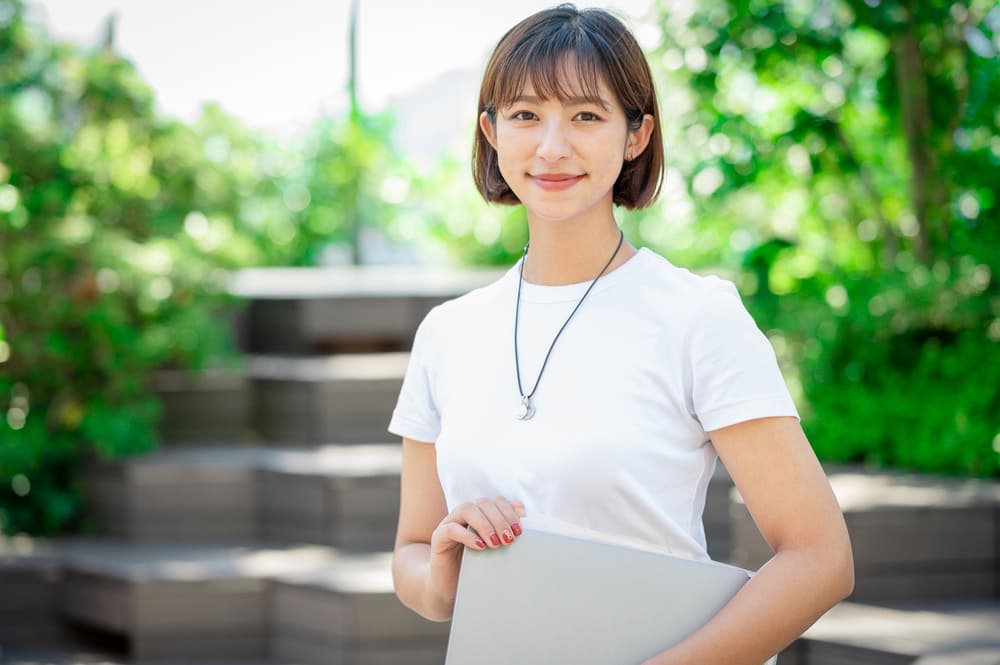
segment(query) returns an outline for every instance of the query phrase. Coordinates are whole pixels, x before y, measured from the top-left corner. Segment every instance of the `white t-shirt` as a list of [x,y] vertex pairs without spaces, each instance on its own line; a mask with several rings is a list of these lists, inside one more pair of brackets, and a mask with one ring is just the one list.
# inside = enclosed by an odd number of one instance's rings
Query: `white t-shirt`
[[[764,416],[798,416],[770,344],[746,310],[733,283],[714,276],[698,276],[644,247],[626,262],[600,278],[556,342],[533,398],[537,411],[529,421],[516,418],[521,402],[515,369],[514,323],[520,261],[496,282],[434,307],[419,326],[399,398],[387,430],[395,434],[436,445],[438,473],[449,511],[465,501],[500,495],[524,502],[527,515],[537,513],[629,541],[646,543],[688,558],[708,559],[702,519],[706,490],[718,457],[706,432],[739,422]],[[531,392],[551,342],[591,282],[557,286],[522,284],[517,347],[524,393]]]

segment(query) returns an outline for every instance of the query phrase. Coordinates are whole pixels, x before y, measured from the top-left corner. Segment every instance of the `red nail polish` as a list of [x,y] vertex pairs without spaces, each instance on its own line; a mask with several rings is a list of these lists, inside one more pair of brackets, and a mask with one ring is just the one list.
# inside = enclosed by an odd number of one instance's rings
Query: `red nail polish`
[[500,546],[501,544],[500,540],[497,534],[493,533],[492,535],[491,533],[490,539],[494,546]]
[[478,538],[475,542],[476,546],[481,549],[486,548],[487,545],[486,542]]
[[509,530],[505,530],[503,534],[503,538],[504,542],[508,544],[513,543],[514,539],[514,538],[510,531]]
[[515,536],[519,536],[522,535],[522,529],[519,523],[515,523],[511,527]]

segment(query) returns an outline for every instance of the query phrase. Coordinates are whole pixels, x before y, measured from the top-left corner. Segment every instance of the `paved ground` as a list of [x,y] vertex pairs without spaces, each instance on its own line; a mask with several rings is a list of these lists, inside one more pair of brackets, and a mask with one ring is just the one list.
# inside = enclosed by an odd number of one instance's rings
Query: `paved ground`
[[[11,651],[0,655],[0,664],[5,665],[133,665],[132,662],[123,657],[92,650],[60,651],[35,651]],[[278,665],[271,661],[219,661],[215,660],[203,663],[186,660],[181,662],[167,661],[157,661],[157,665]]]

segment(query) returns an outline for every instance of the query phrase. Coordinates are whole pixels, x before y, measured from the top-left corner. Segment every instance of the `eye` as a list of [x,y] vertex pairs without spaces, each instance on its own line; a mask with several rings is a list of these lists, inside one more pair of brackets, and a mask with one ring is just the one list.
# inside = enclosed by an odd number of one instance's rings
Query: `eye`
[[517,111],[511,114],[509,117],[510,120],[519,121],[528,121],[534,119],[535,115],[530,111],[523,110],[521,111]]
[[600,121],[601,117],[594,113],[589,111],[583,111],[576,115],[577,119],[589,122]]

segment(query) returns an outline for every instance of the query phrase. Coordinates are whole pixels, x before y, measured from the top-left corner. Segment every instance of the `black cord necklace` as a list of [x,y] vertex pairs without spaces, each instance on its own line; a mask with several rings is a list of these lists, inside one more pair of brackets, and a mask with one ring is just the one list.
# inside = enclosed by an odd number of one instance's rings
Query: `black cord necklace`
[[594,279],[555,336],[547,352],[531,392],[525,395],[521,382],[517,338],[521,286],[523,282],[523,276],[524,264],[530,243],[526,244],[521,263],[515,314],[514,344],[515,362],[519,392],[521,396],[521,407],[516,415],[519,420],[526,420],[531,419],[537,410],[531,400],[537,388],[546,365],[555,343],[568,323],[598,280],[602,276],[616,256],[620,249],[624,238],[623,231],[620,230],[620,237],[614,253],[599,274]]

